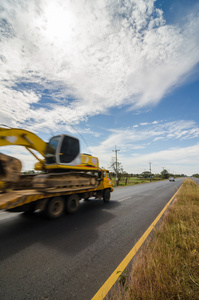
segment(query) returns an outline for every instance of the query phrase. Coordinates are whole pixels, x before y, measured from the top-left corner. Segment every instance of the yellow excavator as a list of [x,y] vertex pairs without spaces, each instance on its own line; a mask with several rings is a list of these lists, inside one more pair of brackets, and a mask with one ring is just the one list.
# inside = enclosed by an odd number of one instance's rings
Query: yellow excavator
[[[0,127],[0,146],[24,146],[38,161],[35,165],[35,171],[41,171],[32,176],[28,175],[21,175],[22,163],[16,158],[0,153],[0,191],[6,191],[9,189],[29,189],[31,188],[39,190],[54,189],[59,189],[79,187],[86,189],[97,187],[98,182],[97,173],[99,170],[98,158],[87,154],[80,154],[80,143],[78,139],[72,136],[64,134],[58,135],[51,138],[48,143],[44,142],[43,140],[33,133],[24,129]],[[37,151],[40,154],[41,158],[37,155]]]

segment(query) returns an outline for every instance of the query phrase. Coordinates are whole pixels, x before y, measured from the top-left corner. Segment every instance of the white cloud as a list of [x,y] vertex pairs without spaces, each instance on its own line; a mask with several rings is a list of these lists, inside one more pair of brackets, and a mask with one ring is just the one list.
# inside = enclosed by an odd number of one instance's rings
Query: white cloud
[[[161,10],[154,8],[155,0],[99,1],[54,1],[50,0],[8,1],[3,0],[1,4],[1,17],[0,70],[1,104],[3,108],[1,115],[2,120],[11,126],[28,122],[35,129],[49,128],[53,130],[63,125],[65,117],[72,125],[85,120],[89,116],[104,113],[113,106],[130,105],[137,108],[157,103],[172,88],[181,83],[185,75],[189,74],[199,60],[199,38],[198,34],[199,20],[197,16],[197,8],[188,16],[181,30],[177,25],[166,25]],[[42,96],[49,87],[51,88],[50,94],[51,98],[44,102]]]
[[144,123],[140,123],[141,126],[145,126],[149,124],[150,123],[145,122]]
[[[107,167],[110,165],[110,158],[115,146],[120,150],[119,155],[119,159],[122,163],[126,171],[132,173],[141,173],[146,166],[148,161],[152,161],[156,167],[155,168],[155,172],[159,173],[162,166],[172,168],[173,165],[176,166],[176,172],[182,173],[193,174],[191,170],[196,170],[199,166],[196,157],[199,146],[198,144],[190,147],[180,146],[179,141],[193,139],[199,136],[199,129],[194,121],[189,121],[181,120],[179,121],[165,123],[161,122],[152,122],[146,126],[140,127],[124,129],[110,130],[110,136],[99,145],[91,148],[92,152],[98,157],[101,164]],[[179,146],[171,149],[170,142],[173,142]],[[163,151],[157,149],[162,149],[162,147],[167,149]],[[134,152],[137,150],[143,150],[140,152]]]
[[163,137],[157,137],[152,141],[156,142],[154,141],[165,140],[165,138]]
[[[150,151],[146,154],[138,153],[140,152],[134,153],[130,156],[122,155],[122,151],[118,153],[118,160],[123,164],[124,170],[130,173],[141,173],[145,170],[149,169],[148,161],[152,162],[152,173],[160,173],[164,167],[166,169],[171,173],[191,175],[198,172],[199,168],[198,156],[199,150],[199,144],[196,144],[189,147],[183,147],[169,148],[166,150],[150,152]],[[110,168],[111,154],[107,152],[107,153],[101,155],[101,157],[99,152],[100,162],[101,166]],[[111,156],[114,157],[114,154]]]
[[162,167],[166,169],[171,173],[185,174],[189,176],[195,173],[198,173],[199,165],[198,159],[199,147],[199,143],[189,147],[181,147],[166,149],[168,150],[154,152],[142,155],[137,155],[131,158],[127,158],[123,157],[122,161],[126,171],[132,173],[140,173],[147,169],[148,169],[148,161],[152,162],[152,173],[159,173],[162,171]]
[[112,134],[103,142],[101,143],[100,150],[103,151],[113,146],[110,145],[119,145],[124,149],[129,149],[126,146],[127,142],[130,145],[129,143],[133,144],[143,142],[144,144],[147,140],[150,143],[155,142],[161,140],[166,140],[170,139],[177,140],[193,139],[199,136],[199,129],[194,121],[184,120],[178,120],[180,121],[169,122],[165,123],[161,122],[141,123],[141,127],[132,126],[132,128],[110,129],[109,130]]

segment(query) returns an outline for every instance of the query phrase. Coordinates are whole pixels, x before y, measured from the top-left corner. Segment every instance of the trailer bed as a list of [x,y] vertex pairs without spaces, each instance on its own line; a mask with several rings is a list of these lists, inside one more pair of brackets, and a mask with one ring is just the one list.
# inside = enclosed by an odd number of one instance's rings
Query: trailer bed
[[98,190],[96,189],[91,188],[89,189],[85,189],[85,187],[83,188],[75,188],[61,189],[63,188],[57,189],[49,189],[42,192],[35,190],[16,190],[0,194],[0,210],[5,210],[12,209],[16,207],[24,205],[38,200],[48,198],[73,194],[74,192],[79,193],[87,193],[91,191]]

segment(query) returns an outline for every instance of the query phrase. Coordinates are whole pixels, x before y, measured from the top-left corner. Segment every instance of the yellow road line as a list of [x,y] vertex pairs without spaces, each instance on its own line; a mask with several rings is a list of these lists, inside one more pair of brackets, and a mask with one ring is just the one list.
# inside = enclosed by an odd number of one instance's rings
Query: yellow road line
[[99,300],[104,299],[104,298],[110,290],[117,280],[127,266],[130,262],[137,252],[149,235],[164,213],[179,191],[181,187],[180,187],[174,195],[165,206],[160,213],[149,227],[135,245],[111,275],[103,285],[94,296],[91,300]]

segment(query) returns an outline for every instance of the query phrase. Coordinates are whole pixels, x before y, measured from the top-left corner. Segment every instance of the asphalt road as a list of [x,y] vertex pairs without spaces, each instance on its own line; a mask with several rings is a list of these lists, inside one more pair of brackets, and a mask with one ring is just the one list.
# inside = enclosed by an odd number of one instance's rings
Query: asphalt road
[[37,213],[28,218],[24,214],[0,212],[0,300],[46,299],[50,300],[71,299],[91,299],[128,253],[180,186],[183,180],[179,179],[174,182],[164,181],[134,186],[116,188],[111,197],[111,201],[106,204],[99,200],[82,201],[78,212],[73,215],[65,215],[56,220],[47,220]]
[[199,185],[199,178],[190,178],[193,180]]

